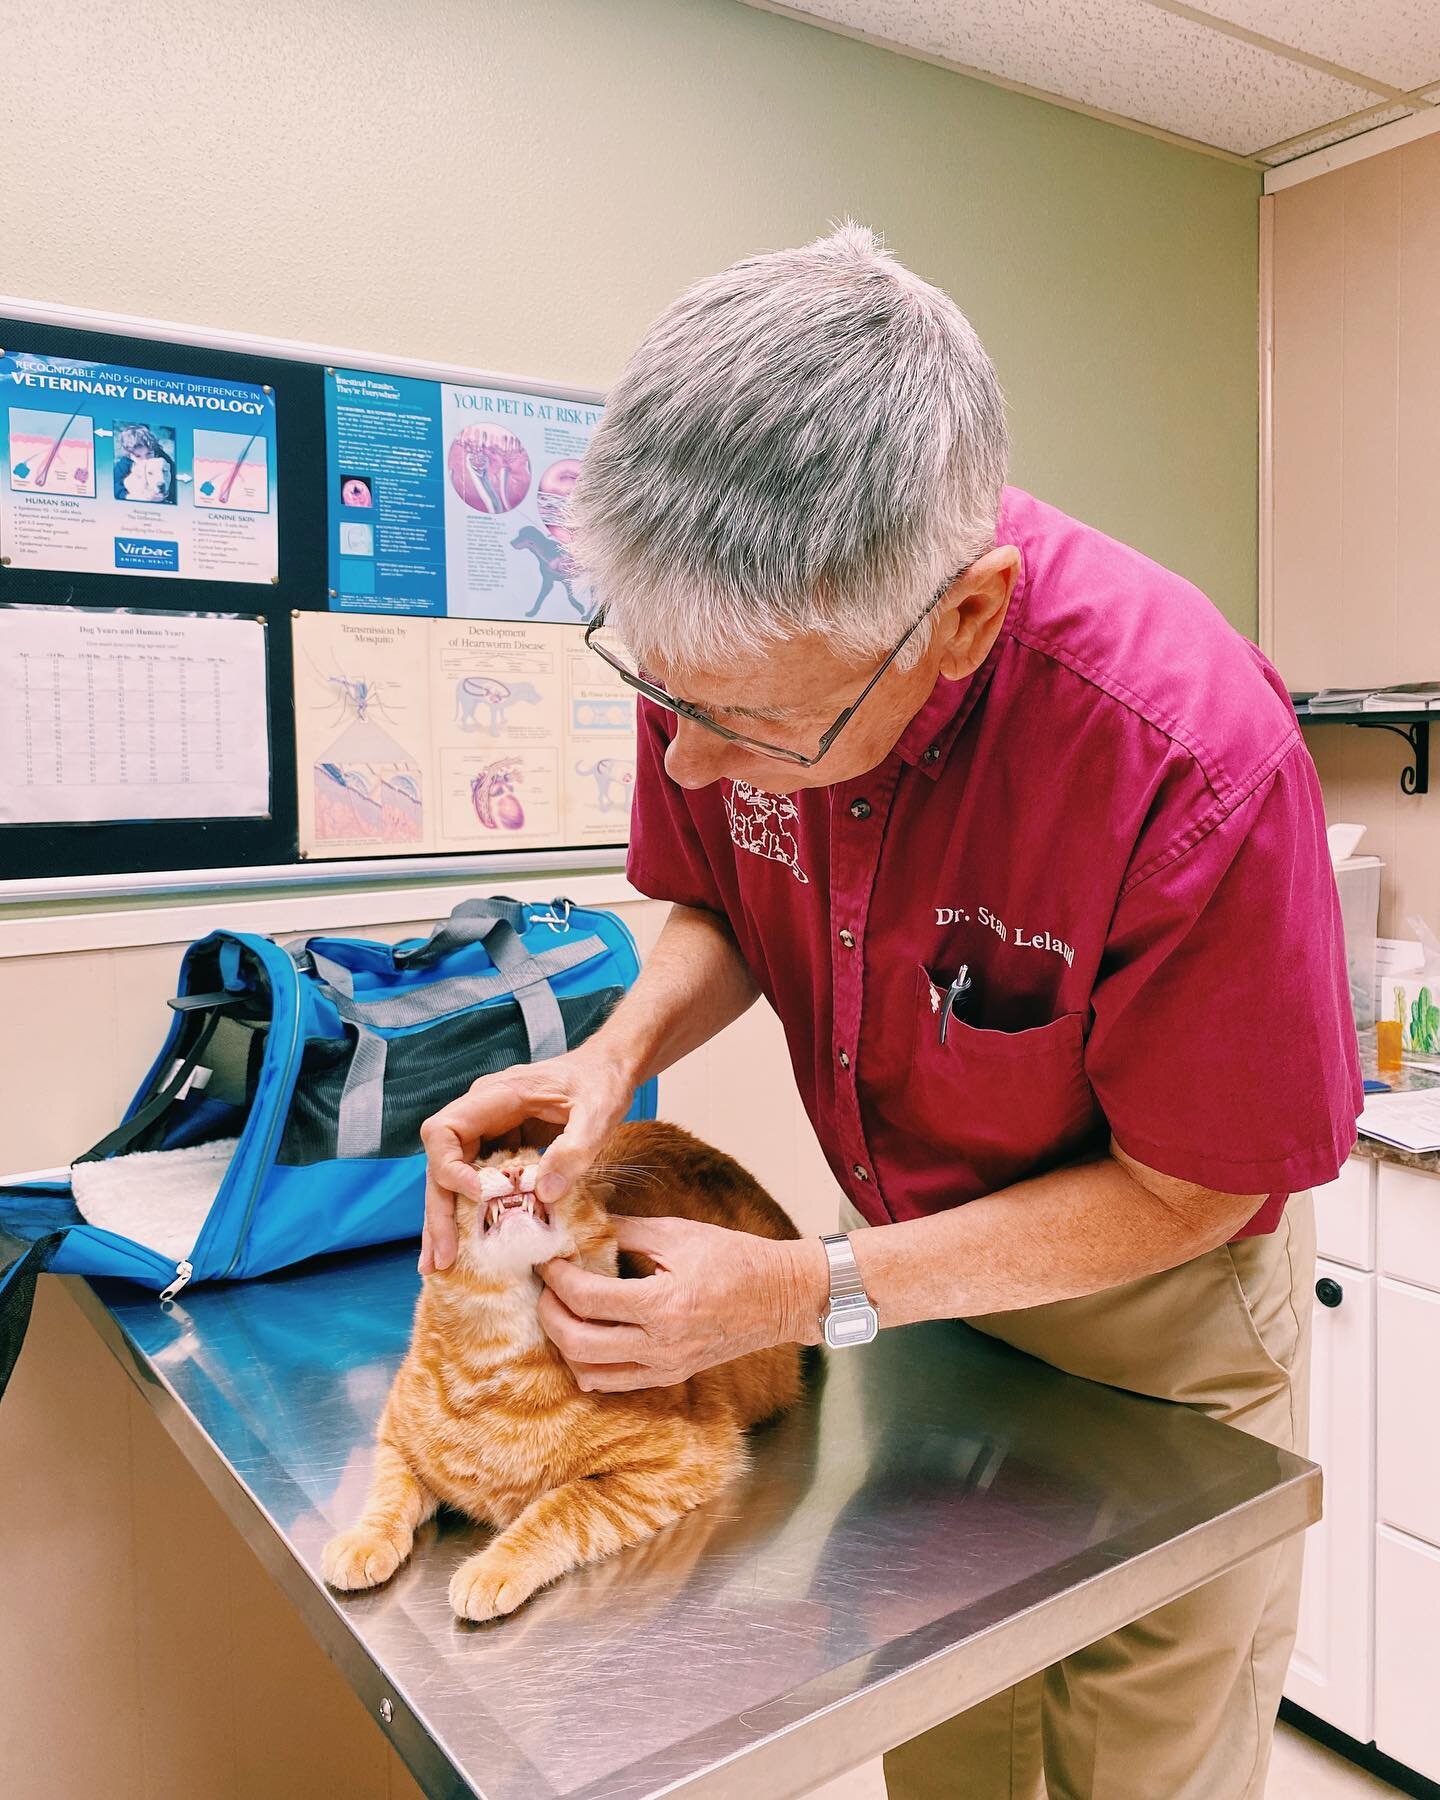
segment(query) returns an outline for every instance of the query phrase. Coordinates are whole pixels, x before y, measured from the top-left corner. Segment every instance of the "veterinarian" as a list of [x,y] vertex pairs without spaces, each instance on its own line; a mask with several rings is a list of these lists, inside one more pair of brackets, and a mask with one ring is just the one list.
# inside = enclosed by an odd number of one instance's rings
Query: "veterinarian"
[[[1003,402],[989,358],[954,304],[849,226],[817,244],[744,262],[685,293],[656,323],[616,385],[577,487],[581,559],[609,603],[591,641],[643,694],[629,879],[675,908],[638,984],[607,1026],[570,1056],[483,1079],[425,1126],[431,1174],[423,1268],[454,1256],[452,1195],[481,1143],[522,1125],[560,1131],[544,1162],[542,1197],[583,1171],[639,1083],[711,1038],[764,993],[783,1023],[801,1096],[858,1225],[846,1239],[777,1245],[691,1223],[622,1221],[622,1242],[651,1252],[662,1272],[623,1283],[552,1263],[541,1317],[587,1389],[656,1385],[777,1340],[864,1342],[871,1327],[956,1316],[1071,1373],[1193,1406],[1286,1448],[1304,1450],[1313,1243],[1310,1185],[1334,1178],[1352,1144],[1361,1085],[1318,782],[1279,678],[1200,593],[1147,558],[1007,486]],[[885,1768],[894,1800],[1018,1796],[1231,1800],[1263,1793],[1271,1732],[1297,1619],[1298,1537],[890,1755]]]

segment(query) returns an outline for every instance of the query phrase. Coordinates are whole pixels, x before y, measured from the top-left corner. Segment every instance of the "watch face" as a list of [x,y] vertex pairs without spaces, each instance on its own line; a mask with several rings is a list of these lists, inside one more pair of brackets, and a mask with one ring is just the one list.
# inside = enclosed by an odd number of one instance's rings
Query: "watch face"
[[833,1349],[869,1343],[878,1335],[878,1316],[872,1305],[832,1310],[824,1319],[824,1335],[826,1344]]

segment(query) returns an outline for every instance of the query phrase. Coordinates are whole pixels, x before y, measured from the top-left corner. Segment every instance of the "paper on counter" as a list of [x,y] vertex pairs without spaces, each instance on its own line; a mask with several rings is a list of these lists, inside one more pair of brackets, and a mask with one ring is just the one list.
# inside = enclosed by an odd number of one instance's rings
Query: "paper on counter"
[[1440,1150],[1440,1088],[1373,1096],[1367,1099],[1358,1121],[1358,1129],[1361,1134],[1415,1153]]

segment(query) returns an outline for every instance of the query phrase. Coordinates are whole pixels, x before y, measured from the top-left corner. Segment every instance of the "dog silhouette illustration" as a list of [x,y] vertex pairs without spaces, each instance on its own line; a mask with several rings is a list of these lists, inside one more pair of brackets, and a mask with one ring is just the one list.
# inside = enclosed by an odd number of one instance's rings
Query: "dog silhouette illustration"
[[527,525],[521,528],[511,540],[511,548],[526,551],[535,558],[541,582],[537,598],[524,617],[536,618],[556,584],[563,587],[566,599],[580,617],[586,617],[587,606],[576,597],[572,584],[580,577],[580,568],[565,547],[535,527]]
[[596,786],[596,805],[601,812],[629,811],[636,770],[634,760],[604,757],[592,764],[576,763],[574,767],[577,775],[594,779]]
[[531,683],[507,684],[486,676],[466,676],[457,682],[455,720],[463,730],[477,730],[476,713],[481,706],[488,710],[490,736],[499,736],[506,725],[508,709],[515,704],[538,704],[542,697]]

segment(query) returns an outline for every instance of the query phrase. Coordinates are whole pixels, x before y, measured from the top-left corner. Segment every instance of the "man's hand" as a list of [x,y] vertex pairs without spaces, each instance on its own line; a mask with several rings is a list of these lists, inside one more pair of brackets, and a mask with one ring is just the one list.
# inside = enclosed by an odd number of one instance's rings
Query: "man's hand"
[[620,1248],[645,1254],[656,1264],[656,1273],[643,1279],[622,1280],[595,1274],[560,1258],[539,1267],[548,1289],[540,1297],[540,1322],[586,1391],[617,1391],[675,1384],[700,1370],[779,1343],[819,1341],[818,1319],[828,1293],[828,1264],[818,1239],[779,1241],[687,1220],[618,1217],[614,1222]]
[[565,1055],[534,1064],[519,1065],[473,1082],[468,1091],[423,1123],[419,1134],[427,1155],[425,1218],[419,1269],[425,1275],[450,1266],[456,1253],[455,1194],[479,1198],[479,1180],[473,1165],[479,1155],[508,1141],[548,1144],[538,1185],[539,1196],[548,1204],[562,1195],[594,1159],[609,1132],[622,1120],[632,1101],[633,1085],[617,1061],[589,1045]]

